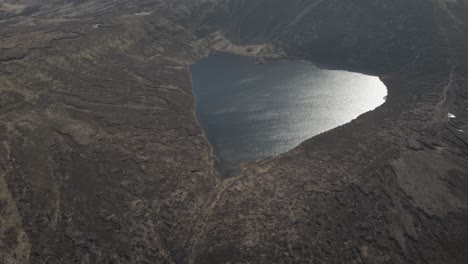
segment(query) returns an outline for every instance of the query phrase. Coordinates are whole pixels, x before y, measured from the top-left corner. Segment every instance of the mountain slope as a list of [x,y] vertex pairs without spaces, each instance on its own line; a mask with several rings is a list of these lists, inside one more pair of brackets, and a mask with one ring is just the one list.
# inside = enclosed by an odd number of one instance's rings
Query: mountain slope
[[[0,263],[443,263],[465,263],[468,258],[467,216],[468,196],[467,80],[468,76],[468,3],[464,1],[405,1],[271,0],[127,1],[18,1],[2,0],[0,6],[0,175]],[[284,155],[250,164],[236,178],[222,179],[215,170],[210,147],[195,117],[188,65],[211,52],[230,51],[268,56],[310,59],[325,66],[378,74],[390,90],[386,104],[346,125],[313,138]]]

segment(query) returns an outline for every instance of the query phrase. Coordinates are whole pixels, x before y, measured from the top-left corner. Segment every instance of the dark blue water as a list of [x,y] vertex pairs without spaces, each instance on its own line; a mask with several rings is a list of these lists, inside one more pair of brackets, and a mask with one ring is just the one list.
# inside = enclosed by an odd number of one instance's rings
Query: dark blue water
[[233,174],[241,163],[265,158],[286,152],[311,137],[351,121],[361,114],[374,109],[383,103],[387,92],[386,88],[377,77],[343,71],[321,69],[306,61],[278,61],[265,64],[256,64],[252,58],[226,54],[209,56],[199,61],[191,67],[193,87],[197,103],[197,115],[209,140],[213,147],[218,160],[218,166],[227,174]]

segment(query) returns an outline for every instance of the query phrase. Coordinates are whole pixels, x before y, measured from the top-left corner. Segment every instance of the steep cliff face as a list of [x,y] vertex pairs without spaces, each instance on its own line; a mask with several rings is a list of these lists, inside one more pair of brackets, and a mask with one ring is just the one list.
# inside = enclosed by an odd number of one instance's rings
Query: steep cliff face
[[196,25],[206,34],[209,30],[213,31],[222,29],[233,42],[240,44],[259,44],[272,43],[283,48],[289,55],[312,59],[317,62],[339,65],[341,67],[355,67],[375,72],[383,70],[396,69],[401,66],[427,56],[438,59],[439,63],[430,63],[423,66],[430,68],[438,66],[443,67],[445,55],[443,50],[437,49],[439,39],[433,14],[434,4],[430,1],[421,0],[407,1],[354,1],[322,0],[302,1],[298,0],[290,1],[257,1],[219,1],[215,4],[206,1],[205,6],[211,6],[210,12],[195,12],[203,16]]

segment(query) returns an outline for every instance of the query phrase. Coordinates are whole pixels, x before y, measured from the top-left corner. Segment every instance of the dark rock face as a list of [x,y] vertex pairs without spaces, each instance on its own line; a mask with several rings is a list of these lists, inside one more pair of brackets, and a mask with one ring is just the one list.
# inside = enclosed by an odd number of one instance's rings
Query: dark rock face
[[[433,45],[438,45],[437,40],[436,22],[433,15],[434,6],[432,2],[423,0],[413,1],[342,1],[336,0],[324,1],[320,0],[310,1],[295,0],[296,1],[230,1],[229,8],[228,12],[217,5],[213,7],[217,12],[212,11],[205,13],[201,28],[215,28],[206,25],[221,25],[233,41],[241,44],[264,43],[274,43],[282,47],[291,56],[311,59],[328,64],[340,65],[340,67],[357,67],[363,70],[374,71],[394,69],[428,56],[439,59],[438,63],[428,63],[425,67],[431,68],[445,64],[443,50],[437,50]],[[435,51],[443,53],[434,56]],[[218,18],[211,14],[216,13]]]
[[[468,9],[466,1],[299,1],[260,0],[238,1],[88,1],[24,1],[4,1],[0,6],[0,158],[0,263],[466,263],[468,243],[468,124]],[[248,165],[238,177],[222,180],[214,169],[210,148],[196,120],[187,65],[213,50],[212,36],[219,30],[232,42],[239,45],[268,44],[284,52],[285,56],[310,59],[328,66],[377,73],[389,88],[387,104],[346,125],[313,138],[285,155]]]

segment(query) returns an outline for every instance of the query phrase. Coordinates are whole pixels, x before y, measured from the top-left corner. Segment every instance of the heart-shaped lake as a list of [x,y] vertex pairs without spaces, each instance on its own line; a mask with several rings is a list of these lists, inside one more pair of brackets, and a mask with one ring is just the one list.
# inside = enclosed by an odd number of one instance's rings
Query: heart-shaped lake
[[193,89],[197,103],[197,115],[208,139],[212,145],[217,158],[218,167],[227,175],[233,175],[241,163],[273,156],[286,152],[309,138],[349,122],[365,112],[370,111],[384,103],[387,89],[378,77],[338,70],[330,70],[322,69],[307,61],[292,61],[288,60],[269,62],[265,64],[256,64],[253,58],[227,54],[211,55],[199,61],[191,67]]

